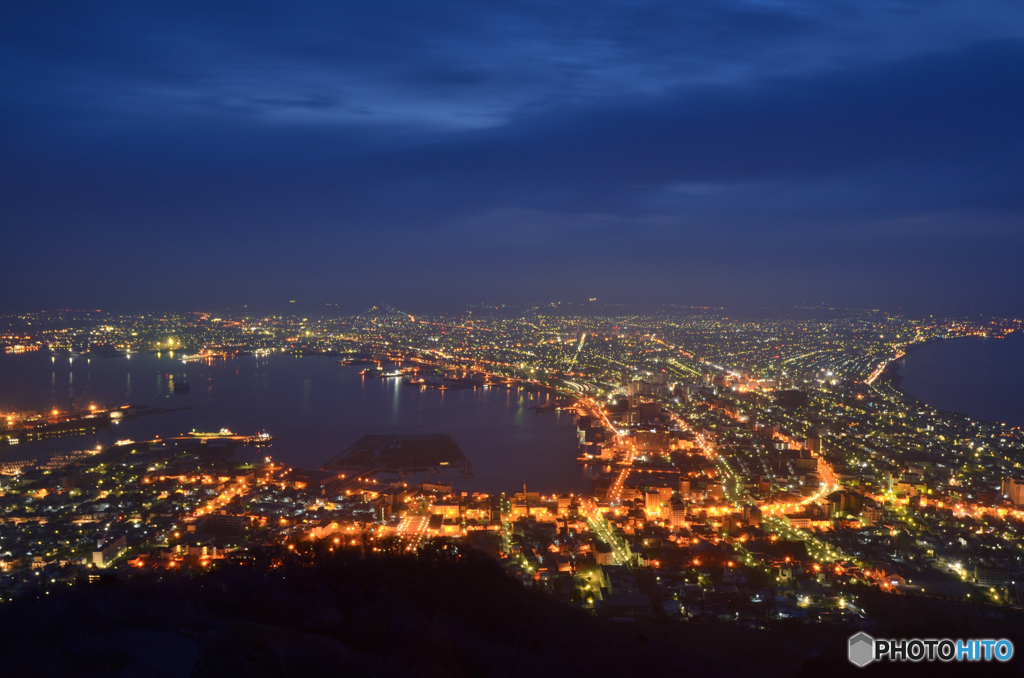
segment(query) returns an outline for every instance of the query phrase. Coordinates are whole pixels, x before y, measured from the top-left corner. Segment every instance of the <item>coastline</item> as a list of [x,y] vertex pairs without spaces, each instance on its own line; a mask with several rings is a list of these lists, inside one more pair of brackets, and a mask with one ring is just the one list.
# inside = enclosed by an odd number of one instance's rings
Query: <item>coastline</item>
[[903,398],[941,413],[947,413],[991,424],[995,424],[1017,429],[1023,428],[1021,424],[1017,424],[994,417],[972,414],[956,408],[944,408],[931,403],[919,396],[909,392],[903,385],[903,381],[906,375],[901,374],[901,362],[913,354],[928,346],[968,339],[986,339],[1003,340],[1022,335],[1012,332],[1004,335],[983,337],[971,336],[941,338],[910,344],[903,349],[902,355],[888,362],[878,378],[878,383],[884,383],[900,393]]
[[897,357],[887,362],[877,381],[888,383],[894,388],[898,390],[906,396],[921,402],[919,398],[902,390],[899,385],[905,375],[899,374],[899,363],[912,354],[927,346],[958,339],[969,338],[967,337],[956,337],[954,338],[945,338],[931,339],[926,341],[911,343],[904,347],[901,354]]

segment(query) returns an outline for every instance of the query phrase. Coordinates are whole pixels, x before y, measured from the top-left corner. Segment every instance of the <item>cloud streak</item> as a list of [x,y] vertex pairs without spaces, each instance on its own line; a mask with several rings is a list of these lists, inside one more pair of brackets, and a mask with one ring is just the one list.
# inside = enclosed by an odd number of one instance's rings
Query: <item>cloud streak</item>
[[[274,3],[34,4],[5,9],[0,26],[0,72],[9,86],[0,91],[0,212],[19,257],[0,271],[0,283],[16,290],[0,306],[245,303],[254,297],[349,296],[360,303],[391,299],[424,306],[561,292],[700,303],[778,303],[838,299],[876,305],[981,299],[1000,312],[1024,312],[1020,290],[1002,274],[1024,239],[1024,8],[1016,2],[759,2],[733,0],[683,3],[398,3],[371,9],[330,4],[297,10]],[[153,258],[184,264],[189,280],[151,274]]]

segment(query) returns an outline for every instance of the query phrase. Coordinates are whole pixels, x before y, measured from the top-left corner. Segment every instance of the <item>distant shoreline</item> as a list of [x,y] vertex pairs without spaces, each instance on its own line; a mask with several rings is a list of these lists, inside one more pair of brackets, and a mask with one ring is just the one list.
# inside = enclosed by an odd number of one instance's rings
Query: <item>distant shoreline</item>
[[977,416],[957,409],[941,408],[908,391],[902,387],[902,382],[905,375],[899,374],[900,362],[924,347],[940,343],[971,339],[986,339],[1001,340],[1011,338],[1017,333],[1011,333],[1006,335],[997,337],[983,337],[971,336],[933,339],[908,345],[900,358],[889,361],[880,376],[878,381],[884,381],[900,392],[905,397],[939,412],[946,412],[958,415],[974,420],[1016,428],[1022,427],[1000,419]]
[[910,344],[903,349],[903,354],[898,358],[889,361],[880,376],[880,380],[886,380],[906,395],[912,397],[917,398],[899,388],[899,384],[902,380],[904,376],[897,373],[899,363],[907,357],[924,347],[943,342],[952,341],[959,339],[971,338],[969,337],[957,337],[953,338],[938,338]]

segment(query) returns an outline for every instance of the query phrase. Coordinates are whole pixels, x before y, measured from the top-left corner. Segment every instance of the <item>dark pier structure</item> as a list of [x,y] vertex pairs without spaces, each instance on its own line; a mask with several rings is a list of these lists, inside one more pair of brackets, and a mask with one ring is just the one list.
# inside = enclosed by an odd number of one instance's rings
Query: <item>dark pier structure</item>
[[393,473],[407,478],[415,473],[426,472],[439,476],[445,468],[459,469],[463,477],[472,477],[474,473],[472,465],[449,434],[420,434],[416,435],[366,435],[339,455],[329,461],[321,468],[325,471],[343,473],[347,476],[365,478],[378,473]]

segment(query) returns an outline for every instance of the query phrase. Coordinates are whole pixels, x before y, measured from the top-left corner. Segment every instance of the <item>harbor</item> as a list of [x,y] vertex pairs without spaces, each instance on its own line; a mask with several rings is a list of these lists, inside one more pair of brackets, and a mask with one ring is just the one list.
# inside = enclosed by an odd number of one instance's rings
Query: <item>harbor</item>
[[[43,461],[71,450],[106,447],[120,440],[152,440],[196,433],[267,431],[274,436],[273,460],[298,468],[316,469],[364,435],[449,434],[473,466],[474,475],[465,479],[457,468],[447,472],[461,490],[500,491],[508,474],[546,492],[566,487],[571,491],[584,491],[590,483],[578,465],[575,418],[571,412],[559,410],[560,397],[474,372],[464,373],[406,360],[401,363],[381,361],[385,371],[410,370],[401,377],[382,378],[359,373],[377,364],[339,365],[334,357],[307,357],[298,360],[288,354],[242,355],[229,360],[191,361],[184,376],[181,351],[172,358],[167,351],[101,359],[65,358],[54,363],[42,352],[0,356],[0,380],[22,395],[21,403],[40,417],[36,424],[53,418],[52,410],[69,413],[87,381],[92,385],[76,411],[83,419],[73,418],[41,435],[0,446],[0,457],[10,462],[34,458]],[[455,377],[444,389],[402,382],[431,375]],[[127,393],[113,409],[122,411],[121,417],[107,419],[102,413],[121,393]],[[188,392],[176,391],[173,387],[185,379],[191,384]],[[124,410],[125,401],[149,406]],[[0,412],[11,411],[13,403],[0,402]],[[91,399],[98,406],[96,412],[85,412]],[[267,455],[241,451],[255,460]]]

